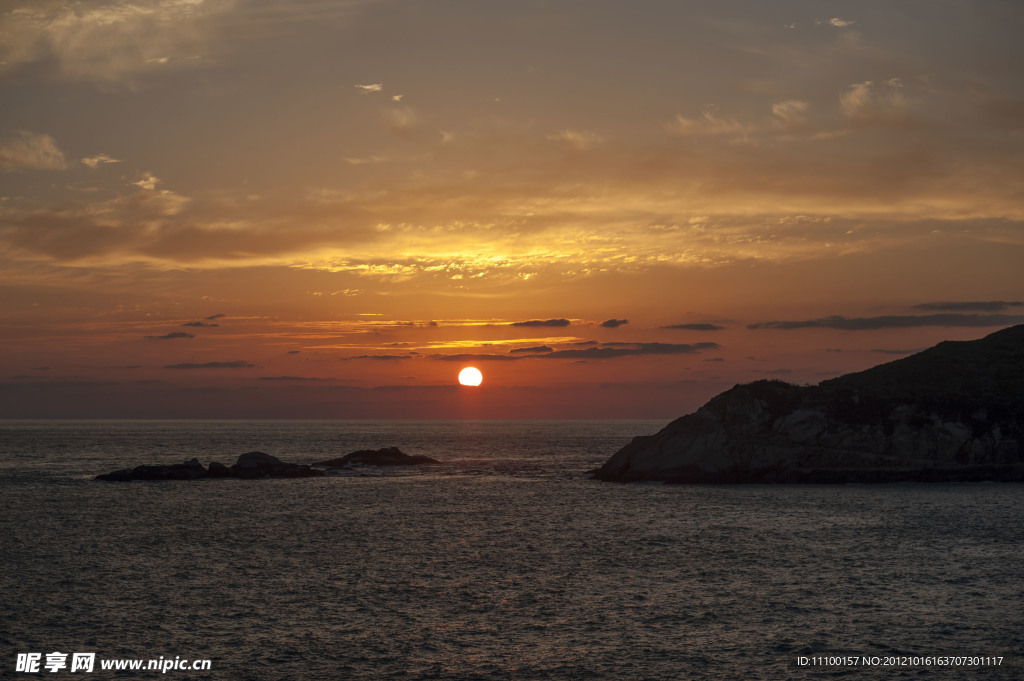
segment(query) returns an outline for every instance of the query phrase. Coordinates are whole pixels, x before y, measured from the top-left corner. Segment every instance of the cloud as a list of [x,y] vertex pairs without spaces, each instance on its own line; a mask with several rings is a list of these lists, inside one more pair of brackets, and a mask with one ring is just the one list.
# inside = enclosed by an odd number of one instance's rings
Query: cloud
[[709,323],[682,323],[684,324],[679,324],[663,326],[660,328],[667,329],[673,329],[699,331],[713,331],[722,330],[724,327]]
[[511,361],[525,359],[582,359],[587,360],[610,359],[631,356],[692,354],[701,350],[719,348],[718,343],[706,342],[692,344],[640,343],[609,343],[602,347],[589,347],[582,349],[569,349],[530,355],[472,354],[440,355],[442,354],[430,355],[429,358],[434,360],[462,362],[471,361]]
[[392,130],[399,133],[406,133],[415,129],[418,125],[418,116],[415,110],[407,106],[402,107],[394,107],[383,109],[382,114],[387,125]]
[[[116,382],[110,381],[67,380],[66,380],[44,380],[39,382],[12,384],[12,385],[19,388],[32,389],[85,389],[120,385]],[[9,378],[38,378],[27,376],[17,376]],[[10,385],[0,384],[0,387],[10,387]]]
[[351,165],[359,165],[381,163],[388,161],[389,157],[381,155],[374,155],[369,157],[345,157],[345,161]]
[[[536,357],[559,359],[608,359],[628,356],[688,354],[698,352],[702,350],[719,348],[719,344],[712,342],[702,342],[693,344],[680,344],[658,343],[607,344],[603,347],[594,347],[576,350],[562,350],[543,355],[539,355]],[[629,347],[609,347],[615,345]]]
[[197,321],[193,322],[188,322],[181,325],[187,327],[204,327],[206,328],[219,327],[219,324],[215,323],[209,323],[202,321]]
[[[164,183],[116,199],[74,198],[55,203],[9,201],[0,206],[0,249],[27,261],[108,266],[121,264],[181,267],[276,266],[351,274],[378,282],[433,285],[451,291],[463,283],[481,294],[486,287],[529,280],[531,287],[566,272],[570,279],[654,268],[693,268],[750,261],[793,262],[881,251],[917,241],[960,238],[978,243],[1020,239],[1019,164],[1011,150],[987,144],[967,126],[947,125],[942,135],[962,136],[960,150],[933,157],[932,150],[946,148],[930,128],[912,142],[894,136],[876,144],[869,135],[851,135],[828,143],[743,145],[742,150],[724,139],[665,139],[645,150],[616,145],[589,159],[560,153],[531,130],[496,142],[465,132],[447,152],[457,156],[389,164],[378,187],[322,188],[314,195],[283,192],[256,200],[197,188],[195,197],[159,193]],[[989,156],[975,157],[974,147]]]
[[214,314],[204,318],[206,320],[213,320],[217,319],[224,318],[226,315],[222,313],[217,313],[215,314]]
[[360,89],[365,93],[375,92],[379,92],[383,90],[383,85],[380,83],[375,83],[371,84],[357,84],[353,87]]
[[307,382],[312,381],[317,381],[330,380],[328,379],[308,377],[290,376],[265,376],[260,378],[257,380],[270,381],[303,381]]
[[610,319],[605,321],[600,324],[601,327],[610,328],[615,328],[629,323],[629,319]]
[[509,353],[546,353],[554,351],[550,346],[544,345],[539,346],[516,348],[510,350]]
[[80,160],[82,164],[94,169],[101,165],[107,164],[120,163],[121,161],[113,158],[105,154],[98,154],[97,156],[85,157]]
[[143,174],[142,178],[135,182],[129,183],[141,189],[150,191],[155,190],[158,183],[160,183],[160,179],[156,177],[151,173],[148,172]]
[[856,20],[848,20],[836,17],[829,19],[827,23],[835,27],[847,27],[854,24]]
[[353,360],[358,359],[381,360],[384,361],[403,360],[412,359],[414,355],[387,355],[366,354],[344,358],[342,359],[349,359]]
[[560,142],[578,151],[584,151],[589,149],[602,142],[604,138],[600,135],[596,133],[582,130],[576,130],[566,129],[548,136],[549,140]]
[[772,106],[772,114],[778,118],[773,123],[776,127],[787,129],[797,128],[807,123],[805,114],[808,108],[808,103],[803,101],[795,100],[787,100],[774,103]]
[[915,309],[932,310],[963,311],[969,310],[986,311],[997,311],[1004,310],[1011,307],[1019,307],[1024,306],[1024,302],[1016,301],[970,301],[966,302],[938,302],[918,304],[913,306]]
[[530,320],[510,323],[509,325],[515,327],[565,327],[570,326],[571,322],[567,319],[561,318],[556,319],[540,320]]
[[[463,353],[450,355],[440,354],[427,355],[428,359],[443,361],[461,362],[474,361],[514,361],[528,358],[534,356],[523,356],[499,354],[478,354]],[[546,355],[536,355],[539,356],[548,356]]]
[[426,357],[442,361],[515,361],[521,359],[611,359],[631,356],[669,354],[687,354],[720,347],[718,343],[705,342],[697,343],[661,343],[625,342],[607,343],[597,346],[596,340],[572,344],[587,346],[579,349],[552,350],[550,346],[545,345],[529,348],[516,348],[507,354],[487,353],[433,354]]
[[233,361],[216,361],[204,363],[184,363],[168,365],[164,366],[165,369],[180,369],[184,370],[199,369],[225,369],[248,368],[255,368],[255,365],[247,361],[241,360]]
[[902,83],[895,77],[882,84],[877,84],[871,81],[853,84],[839,97],[841,109],[848,118],[855,122],[873,125],[905,125],[914,120],[903,92]]
[[97,0],[87,3],[58,0],[23,0],[20,5],[4,14],[0,35],[0,69],[10,71],[35,63],[43,63],[67,79],[105,83],[118,82],[129,84],[140,74],[170,67],[199,64],[206,46],[214,40],[214,31],[224,24],[217,19],[235,5],[235,0]]
[[301,354],[301,351],[299,350],[290,350],[285,354]]
[[163,340],[185,338],[194,338],[194,335],[186,332],[171,332],[162,336],[147,335],[142,338],[153,340]]
[[6,171],[23,170],[63,170],[68,167],[63,154],[57,146],[55,140],[49,135],[33,133],[29,131],[19,131],[12,136],[0,142],[0,164]]
[[747,325],[747,329],[779,329],[786,330],[810,328],[827,328],[845,330],[874,330],[888,328],[906,328],[932,326],[955,327],[984,327],[1007,326],[1024,323],[1024,315],[999,315],[955,314],[954,313],[913,316],[883,316],[864,318],[850,318],[835,316],[810,320],[794,321],[774,321]]
[[738,134],[745,135],[753,130],[752,126],[740,123],[734,119],[727,119],[718,115],[716,106],[708,105],[702,111],[700,118],[695,119],[687,118],[681,115],[677,115],[676,120],[667,126],[670,132],[686,135],[709,135]]

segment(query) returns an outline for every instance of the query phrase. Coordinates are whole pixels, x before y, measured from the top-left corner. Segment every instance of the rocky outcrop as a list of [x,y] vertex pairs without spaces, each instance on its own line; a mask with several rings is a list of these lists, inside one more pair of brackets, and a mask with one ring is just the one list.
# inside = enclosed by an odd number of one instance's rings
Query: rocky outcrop
[[802,388],[779,381],[762,381],[736,386],[714,398],[696,412],[676,420],[655,435],[636,438],[593,473],[600,480],[696,483],[831,483],[852,482],[1024,480],[1024,326],[1016,326],[975,341],[942,343],[921,353],[864,371]]
[[208,477],[210,472],[195,458],[180,464],[166,465],[146,465],[138,466],[133,469],[124,469],[101,475],[96,476],[97,480],[116,481],[145,480],[193,480]]
[[309,477],[326,475],[323,470],[311,468],[307,465],[284,462],[273,456],[260,452],[250,452],[239,456],[237,462],[229,468],[218,462],[212,462],[207,469],[195,458],[181,464],[165,465],[145,465],[95,476],[97,480],[112,481],[153,480],[193,480],[205,478],[221,478],[232,477],[246,479],[252,479],[272,477]]
[[239,456],[237,462],[229,468],[229,476],[247,479],[252,479],[268,477],[303,477],[322,476],[325,472],[312,468],[308,465],[283,462],[275,457],[261,452],[250,452]]
[[396,447],[389,447],[376,450],[360,450],[335,459],[314,463],[314,466],[330,468],[350,468],[354,466],[392,466],[434,464],[441,463],[437,460],[424,455],[409,455],[402,452]]

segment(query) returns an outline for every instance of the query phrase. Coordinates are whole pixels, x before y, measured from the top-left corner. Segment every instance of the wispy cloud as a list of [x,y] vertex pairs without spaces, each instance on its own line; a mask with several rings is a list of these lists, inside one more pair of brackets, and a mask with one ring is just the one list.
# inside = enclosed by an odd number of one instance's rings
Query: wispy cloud
[[50,135],[33,133],[29,131],[19,131],[12,136],[0,141],[0,164],[6,171],[23,170],[63,170],[68,167],[63,154],[57,146],[55,140]]
[[629,343],[615,344],[609,343],[602,347],[595,347],[583,349],[562,350],[539,356],[544,358],[561,359],[607,359],[630,356],[691,354],[708,349],[715,349],[721,347],[715,342],[703,342],[692,344],[650,343]]
[[763,322],[747,325],[748,329],[779,329],[786,330],[812,328],[825,328],[847,330],[873,330],[889,328],[906,328],[931,326],[954,327],[997,327],[1024,323],[1024,315],[1005,315],[997,314],[987,315],[951,313],[913,316],[882,316],[863,318],[848,318],[841,316],[833,316],[809,320]]
[[565,327],[570,326],[571,322],[567,319],[561,318],[556,319],[538,320],[531,320],[515,322],[510,323],[509,325],[515,327]]
[[132,185],[144,190],[155,190],[157,185],[160,183],[160,179],[151,173],[148,172],[143,174],[139,180],[131,183]]
[[663,326],[660,328],[668,329],[672,329],[698,331],[714,331],[721,330],[725,327],[709,323],[683,323],[679,324]]
[[364,93],[379,92],[383,90],[383,84],[379,83],[373,83],[371,84],[357,84],[354,86],[364,92]]
[[94,156],[82,158],[80,162],[90,168],[94,169],[102,165],[122,162],[118,159],[115,159],[106,154],[99,154]]
[[428,355],[427,358],[434,360],[452,362],[489,361],[515,361],[525,359],[530,356],[506,354],[489,354],[485,353],[481,354],[463,353],[457,354],[436,354]]
[[166,334],[157,336],[153,335],[148,335],[144,336],[145,339],[154,340],[166,340],[188,338],[194,338],[194,335],[186,332],[171,332]]
[[382,114],[387,125],[392,131],[403,133],[411,131],[418,127],[419,120],[418,115],[413,108],[406,106],[400,107],[390,107],[382,110]]
[[219,327],[219,324],[215,323],[210,323],[202,321],[197,321],[193,322],[187,322],[182,324],[182,326],[187,327],[202,327],[206,328]]
[[913,306],[915,309],[932,310],[961,311],[973,310],[978,311],[999,311],[1014,307],[1020,307],[1024,306],[1024,302],[1016,301],[961,301],[959,302],[938,302],[918,304]]
[[63,78],[108,83],[132,83],[136,77],[153,69],[196,64],[214,37],[214,32],[220,25],[215,19],[232,9],[235,0],[98,0],[88,3],[70,3],[59,0],[33,0],[20,2],[2,17],[4,39],[0,41],[0,69],[13,70],[32,63],[42,63],[52,67]]
[[872,125],[905,125],[910,123],[913,119],[908,102],[904,96],[902,82],[897,78],[893,78],[883,83],[868,81],[851,85],[846,91],[840,94],[839,101],[842,110],[848,118],[855,122]]
[[548,136],[549,140],[560,142],[578,151],[584,151],[590,149],[600,143],[604,140],[603,136],[593,132],[582,130],[566,129]]
[[613,319],[604,320],[599,326],[606,328],[617,328],[621,326],[625,325],[629,323],[629,319]]
[[389,157],[381,155],[374,155],[367,157],[345,157],[345,161],[351,165],[360,165],[381,163],[389,160]]
[[535,354],[552,352],[553,348],[547,345],[542,345],[540,346],[524,347],[511,349],[509,352],[514,354],[521,353],[526,353]]
[[753,126],[741,123],[734,119],[725,118],[719,115],[715,106],[709,105],[704,108],[699,118],[687,118],[680,114],[668,127],[669,132],[686,135],[719,135],[730,134],[745,135],[753,130]]
[[566,349],[534,354],[463,354],[446,355],[442,354],[428,355],[429,359],[455,362],[478,361],[506,361],[536,359],[602,360],[633,356],[689,354],[720,347],[717,343],[705,342],[690,344],[677,344],[649,342],[624,343],[607,343],[599,347],[593,346],[577,349]]
[[815,22],[816,25],[826,24],[834,27],[843,28],[853,25],[857,21],[836,17],[826,19],[816,19]]
[[772,113],[778,119],[772,122],[777,128],[790,129],[799,128],[807,123],[806,113],[809,107],[808,103],[800,100],[786,100],[777,102],[772,105]]
[[255,365],[247,361],[241,360],[233,361],[217,361],[202,363],[182,363],[163,366],[166,369],[192,370],[195,369],[227,369],[250,368],[255,368]]

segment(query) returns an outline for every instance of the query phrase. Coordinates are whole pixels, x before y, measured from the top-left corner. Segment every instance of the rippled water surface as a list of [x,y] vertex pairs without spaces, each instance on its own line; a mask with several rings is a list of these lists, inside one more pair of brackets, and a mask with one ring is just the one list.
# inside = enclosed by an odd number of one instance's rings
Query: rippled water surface
[[[627,421],[499,422],[191,422],[0,422],[0,678],[34,678],[13,672],[17,652],[94,651],[102,658],[210,658],[210,672],[167,672],[174,679],[641,679],[958,678],[1023,678],[1024,486],[995,484],[844,486],[678,486],[601,484],[584,476],[635,435],[652,433],[664,423]],[[193,456],[230,464],[239,453],[256,449],[305,464],[361,448],[391,446],[441,459],[441,466],[374,471],[363,477],[103,483],[90,479],[99,473],[143,463],[174,463]],[[1003,668],[811,669],[795,665],[798,655],[1003,655]]]

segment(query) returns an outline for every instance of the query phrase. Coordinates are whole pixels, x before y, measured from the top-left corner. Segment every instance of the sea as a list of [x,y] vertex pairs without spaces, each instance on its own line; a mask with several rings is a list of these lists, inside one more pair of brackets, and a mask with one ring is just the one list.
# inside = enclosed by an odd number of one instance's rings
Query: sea
[[[714,486],[602,483],[587,475],[636,435],[656,433],[663,421],[0,421],[0,677],[261,680],[586,680],[631,681],[855,678],[1024,679],[1024,485],[987,483],[802,486]],[[190,458],[231,464],[240,453],[259,450],[300,464],[388,446],[440,459],[440,465],[365,470],[349,476],[297,479],[101,482],[94,475],[137,465],[177,463]],[[119,671],[100,668],[120,660],[157,660],[167,670]],[[69,671],[73,654],[93,654],[94,671]]]

